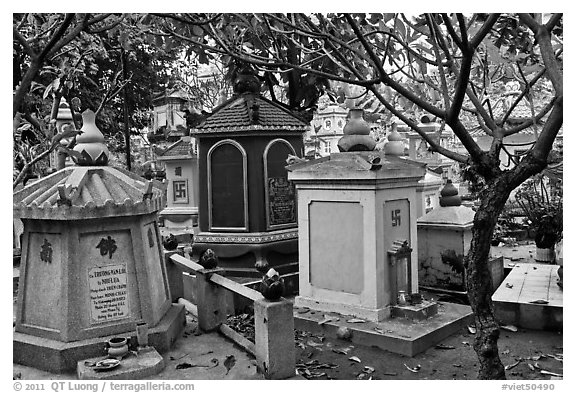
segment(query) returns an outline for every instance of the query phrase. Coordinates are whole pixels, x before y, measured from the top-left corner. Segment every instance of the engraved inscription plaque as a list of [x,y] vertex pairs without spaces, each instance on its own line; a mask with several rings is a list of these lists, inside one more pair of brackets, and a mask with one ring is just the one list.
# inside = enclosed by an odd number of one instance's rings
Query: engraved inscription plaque
[[128,301],[126,264],[119,265],[108,265],[100,267],[94,267],[88,271],[88,277],[90,294],[91,314],[91,323],[102,323],[122,319],[130,316]]

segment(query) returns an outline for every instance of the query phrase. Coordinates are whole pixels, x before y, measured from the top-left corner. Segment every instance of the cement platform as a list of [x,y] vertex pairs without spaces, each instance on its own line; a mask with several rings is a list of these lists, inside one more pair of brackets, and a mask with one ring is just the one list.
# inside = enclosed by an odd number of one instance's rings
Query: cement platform
[[530,263],[524,263],[515,265],[492,297],[496,319],[503,325],[509,324],[530,329],[555,330],[561,330],[563,322],[563,291],[557,284],[558,277],[557,272],[559,265],[553,265]]
[[[438,302],[438,314],[423,320],[412,320],[405,318],[392,318],[377,322],[368,321],[360,323],[352,323],[346,322],[354,317],[330,312],[324,312],[303,308],[294,307],[294,321],[296,329],[309,331],[315,334],[323,334],[334,338],[339,327],[347,327],[352,330],[351,342],[367,346],[374,346],[392,352],[412,357],[445,339],[467,325],[473,323],[473,315],[470,306],[450,303]],[[319,324],[328,318],[338,319]]]

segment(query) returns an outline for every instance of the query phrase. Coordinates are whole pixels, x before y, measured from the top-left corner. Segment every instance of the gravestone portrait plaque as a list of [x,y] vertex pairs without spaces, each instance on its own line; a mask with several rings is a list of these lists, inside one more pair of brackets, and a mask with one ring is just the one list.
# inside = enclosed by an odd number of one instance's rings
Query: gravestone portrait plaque
[[89,288],[90,292],[91,318],[91,323],[100,323],[112,321],[125,318],[130,316],[128,301],[126,264],[110,265],[92,268],[88,272]]

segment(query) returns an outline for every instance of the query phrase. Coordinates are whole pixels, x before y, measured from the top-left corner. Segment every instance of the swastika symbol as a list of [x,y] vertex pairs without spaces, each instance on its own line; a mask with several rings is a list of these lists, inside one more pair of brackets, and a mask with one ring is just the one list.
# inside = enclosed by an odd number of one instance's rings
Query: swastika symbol
[[174,182],[174,197],[175,199],[186,198],[187,195],[186,182],[182,181],[176,181],[178,182]]

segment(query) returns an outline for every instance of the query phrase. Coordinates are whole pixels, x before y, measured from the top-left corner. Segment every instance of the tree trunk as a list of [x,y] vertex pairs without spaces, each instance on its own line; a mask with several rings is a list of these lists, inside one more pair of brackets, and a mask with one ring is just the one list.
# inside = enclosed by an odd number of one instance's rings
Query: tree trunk
[[492,282],[488,263],[492,236],[499,216],[511,191],[504,182],[496,182],[491,184],[481,198],[481,204],[475,215],[470,249],[465,259],[468,297],[474,314],[477,331],[473,345],[480,363],[478,379],[506,379],[504,368],[499,356],[497,343],[500,333],[499,326],[494,317],[491,298],[492,292]]

